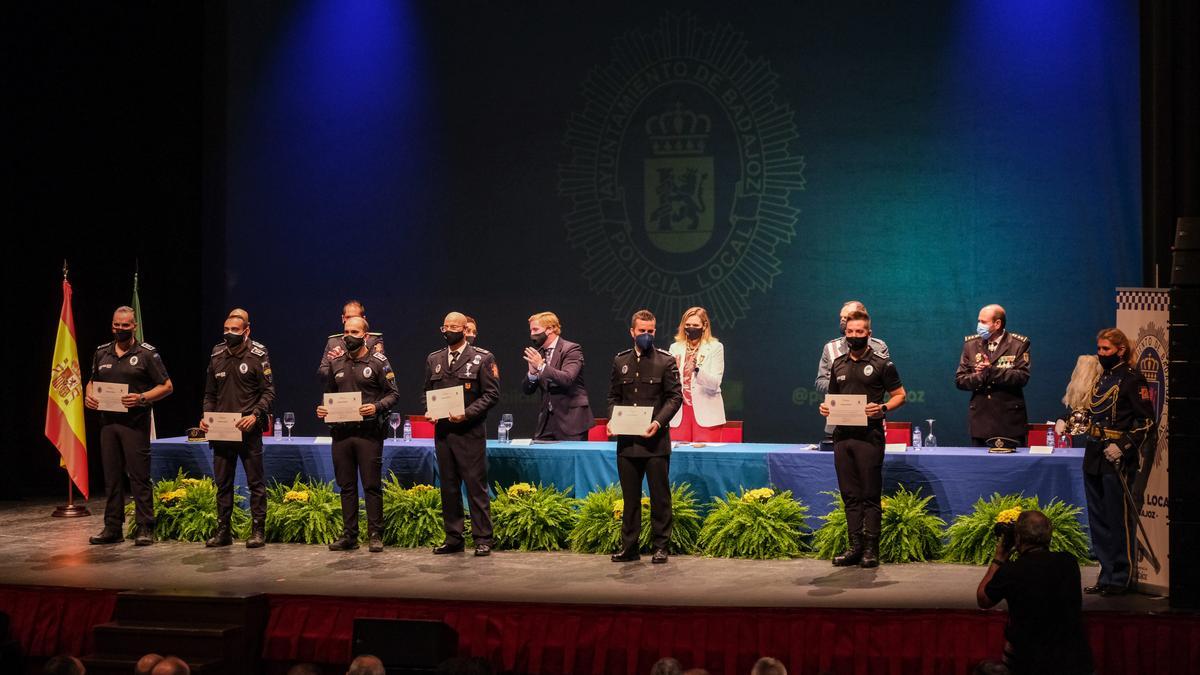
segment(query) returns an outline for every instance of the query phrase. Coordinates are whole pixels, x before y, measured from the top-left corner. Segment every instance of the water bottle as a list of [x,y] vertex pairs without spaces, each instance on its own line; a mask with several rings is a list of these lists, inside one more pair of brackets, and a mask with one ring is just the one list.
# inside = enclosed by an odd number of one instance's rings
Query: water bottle
[[498,433],[497,438],[499,443],[508,443],[509,441],[508,434],[509,436],[509,430],[507,426],[504,421],[501,421],[498,426]]
[[1046,433],[1046,446],[1053,448],[1056,446],[1056,437],[1053,423],[1050,423]]
[[275,418],[273,429],[273,436],[279,439],[282,435],[282,424],[280,418]]
[[919,425],[915,424],[913,426],[912,442],[912,446],[914,450],[922,447],[922,433]]
[[410,442],[412,439],[412,428],[411,421],[408,419],[406,417],[403,426],[403,438],[404,442]]

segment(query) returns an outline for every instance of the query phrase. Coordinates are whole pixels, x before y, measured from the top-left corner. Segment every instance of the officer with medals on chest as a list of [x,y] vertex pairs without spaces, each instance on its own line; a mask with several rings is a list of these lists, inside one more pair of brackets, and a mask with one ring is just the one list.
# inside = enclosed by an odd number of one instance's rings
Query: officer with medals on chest
[[[268,428],[267,422],[275,397],[272,373],[265,346],[250,339],[250,326],[246,314],[235,311],[229,314],[223,325],[223,342],[212,351],[207,371],[203,408],[203,412],[235,412],[243,415],[236,425],[242,433],[242,441],[210,441],[217,494],[217,530],[206,542],[207,548],[232,545],[231,519],[234,502],[234,482],[238,458],[242,462],[250,495],[250,507],[252,522],[251,536],[246,542],[247,549],[265,546],[266,489],[264,475],[262,432]],[[200,427],[206,434],[209,430],[208,416],[202,416]]]
[[1030,377],[1030,345],[1027,336],[1006,331],[1006,313],[1001,306],[993,304],[981,309],[978,316],[977,334],[966,337],[955,379],[958,389],[972,392],[969,407],[969,431],[974,447],[988,447],[990,452],[1012,452],[1025,442],[1028,421],[1023,391]]
[[676,359],[668,351],[654,348],[656,320],[652,312],[641,310],[632,315],[630,333],[636,347],[617,354],[613,362],[608,399],[610,420],[614,406],[648,406],[653,408],[651,424],[641,436],[617,435],[617,465],[623,500],[621,550],[610,557],[613,562],[623,563],[640,560],[641,488],[644,478],[650,487],[653,563],[666,563],[673,521],[669,471],[671,448],[668,426],[683,402],[682,384]]
[[[382,451],[389,412],[397,403],[399,396],[393,371],[385,354],[371,351],[367,346],[368,323],[361,317],[350,317],[345,324],[344,353],[332,359],[325,384],[325,392],[361,392],[361,405],[358,411],[363,421],[331,423],[332,450],[335,478],[340,490],[343,525],[343,536],[328,547],[335,552],[358,549],[359,519],[358,483],[361,478],[365,495],[370,553],[383,551]],[[329,414],[324,405],[317,407],[317,417],[323,419]]]
[[[1100,572],[1096,583],[1083,589],[1085,593],[1112,596],[1127,593],[1136,580],[1134,555],[1137,512],[1125,490],[1134,483],[1143,444],[1156,442],[1152,433],[1155,426],[1153,399],[1148,383],[1133,363],[1133,348],[1125,334],[1115,327],[1099,331],[1097,338],[1097,356],[1103,370],[1092,387],[1084,417],[1088,420],[1083,468],[1089,525],[1093,548],[1100,563]],[[1068,429],[1066,420],[1058,419],[1055,431],[1060,435]]]
[[114,340],[98,347],[93,357],[91,372],[85,395],[85,407],[98,411],[100,402],[94,395],[96,383],[127,384],[127,393],[120,400],[125,412],[101,411],[100,443],[107,496],[103,531],[89,539],[91,544],[111,544],[123,541],[124,505],[123,478],[127,473],[135,504],[136,546],[153,544],[155,519],[150,481],[151,459],[150,449],[151,405],[172,393],[173,386],[158,351],[148,343],[139,343],[134,339],[137,327],[133,308],[123,306],[114,311],[111,326]]
[[451,312],[445,316],[441,331],[447,346],[428,355],[425,366],[423,392],[462,386],[464,414],[435,420],[435,448],[439,473],[445,538],[444,543],[432,550],[435,555],[461,553],[465,549],[462,487],[465,483],[470,506],[471,526],[476,556],[489,556],[493,542],[487,475],[486,428],[487,413],[499,400],[498,370],[493,354],[467,342],[464,329],[468,317],[458,312]]
[[[345,354],[344,332],[328,336],[323,356],[320,363],[318,375],[322,382],[327,382],[332,360]],[[351,299],[344,304],[341,319],[344,327],[349,319],[356,317],[366,320],[365,309],[361,302]],[[370,353],[384,353],[383,335],[379,332],[368,332],[363,336],[366,346]]]
[[[903,405],[906,395],[896,368],[890,359],[875,353],[869,343],[871,318],[863,311],[854,311],[848,315],[845,334],[849,351],[833,360],[831,369],[828,393],[866,395],[867,426],[836,425],[833,431],[835,469],[845,508],[850,547],[832,560],[835,566],[859,565],[865,569],[879,565],[878,549],[881,526],[882,469],[885,446],[884,419],[887,413]],[[819,409],[823,416],[830,416],[828,404],[821,402]]]

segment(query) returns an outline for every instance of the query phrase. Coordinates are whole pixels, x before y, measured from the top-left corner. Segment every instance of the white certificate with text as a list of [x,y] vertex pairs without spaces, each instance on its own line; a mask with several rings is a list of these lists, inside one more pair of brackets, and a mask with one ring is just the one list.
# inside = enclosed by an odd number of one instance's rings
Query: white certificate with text
[[98,402],[98,409],[102,411],[117,412],[123,413],[128,411],[127,407],[121,403],[121,398],[128,394],[128,385],[124,383],[100,382],[92,382],[92,395]]
[[653,408],[649,406],[614,406],[609,424],[614,435],[633,435],[642,436],[653,422]]
[[208,441],[232,441],[241,442],[243,438],[242,431],[236,427],[237,422],[243,417],[240,413],[232,412],[205,412],[204,416],[208,425],[208,430],[205,435]]
[[838,426],[856,426],[861,427],[867,425],[867,417],[865,411],[865,407],[867,403],[866,395],[858,394],[826,394],[825,403],[829,410],[828,424]]
[[431,390],[426,392],[427,417],[431,419],[444,419],[454,416],[461,416],[465,414],[464,399],[464,388],[460,386]]
[[327,410],[326,423],[347,422],[359,422],[364,419],[358,411],[362,404],[361,392],[340,392],[324,394],[324,405]]

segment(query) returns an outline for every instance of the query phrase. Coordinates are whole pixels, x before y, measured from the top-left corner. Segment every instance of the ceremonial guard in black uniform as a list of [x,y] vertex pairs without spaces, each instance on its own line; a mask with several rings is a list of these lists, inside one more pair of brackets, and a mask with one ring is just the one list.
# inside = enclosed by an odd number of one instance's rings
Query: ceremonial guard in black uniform
[[123,479],[127,473],[135,504],[136,546],[153,544],[155,522],[150,474],[151,466],[150,442],[151,422],[151,404],[169,395],[174,389],[160,355],[151,344],[135,342],[136,325],[133,309],[121,306],[114,312],[112,323],[114,341],[99,346],[94,355],[85,400],[86,407],[97,410],[100,402],[93,396],[96,383],[115,383],[128,385],[127,393],[120,402],[128,408],[126,412],[101,411],[100,443],[107,495],[103,531],[89,539],[92,544],[118,543],[124,539],[122,528],[125,518]]
[[[847,316],[846,335],[849,351],[832,362],[828,393],[866,395],[867,426],[836,425],[833,431],[835,469],[845,509],[850,548],[833,559],[834,566],[860,565],[867,568],[879,565],[878,548],[881,527],[882,469],[885,446],[884,418],[888,412],[902,406],[906,395],[896,368],[890,359],[875,353],[869,343],[870,319],[866,312],[856,311]],[[820,406],[821,415],[829,416],[831,410],[824,401]]]
[[[332,360],[345,354],[344,332],[328,336],[319,368],[318,373],[321,383],[328,380]],[[366,319],[364,306],[358,300],[350,300],[345,303],[341,317],[344,326],[349,319],[355,317]],[[379,332],[367,332],[363,337],[369,353],[385,353],[383,341],[383,334]]]
[[611,557],[613,563],[640,560],[641,500],[643,478],[648,483],[651,508],[653,563],[665,563],[668,559],[668,551],[673,521],[669,469],[671,446],[668,426],[683,402],[682,386],[676,360],[668,351],[654,348],[656,319],[650,311],[640,310],[632,316],[630,333],[635,343],[635,348],[621,352],[614,357],[608,396],[609,419],[613,418],[613,406],[649,406],[653,408],[651,425],[642,436],[617,435],[617,466],[623,497],[621,550]]
[[979,312],[977,335],[966,336],[955,380],[959,389],[972,392],[969,407],[969,431],[973,444],[978,447],[986,446],[997,452],[1010,452],[1025,444],[1027,425],[1027,414],[1023,391],[1030,377],[1030,346],[1028,337],[1005,330],[1006,316],[1002,307],[989,304]]
[[[343,354],[331,360],[329,373],[325,385],[325,392],[361,392],[360,422],[331,423],[332,450],[335,478],[340,490],[343,525],[343,537],[329,545],[330,551],[358,549],[359,518],[358,484],[360,477],[365,494],[370,552],[383,551],[382,452],[389,412],[397,403],[399,396],[393,371],[385,354],[370,351],[366,345],[367,322],[359,316],[347,320]],[[329,411],[322,405],[317,408],[318,417],[324,419]]]
[[436,555],[462,552],[465,546],[462,486],[465,482],[470,507],[471,531],[477,556],[489,556],[493,541],[487,474],[486,427],[487,412],[499,401],[498,370],[493,354],[466,341],[464,331],[466,317],[456,311],[446,315],[441,331],[448,346],[428,355],[426,359],[423,392],[463,386],[464,415],[435,420],[435,446],[439,475],[445,536],[444,543],[432,550]]
[[[217,493],[217,530],[206,542],[207,547],[229,546],[232,542],[231,519],[234,504],[234,481],[239,456],[244,467],[249,491],[252,525],[250,538],[246,542],[247,548],[257,548],[265,545],[266,491],[264,472],[262,433],[268,429],[268,420],[275,396],[271,367],[265,346],[249,338],[250,326],[241,315],[231,313],[225,322],[223,342],[213,350],[207,370],[203,412],[235,412],[243,415],[237,425],[242,434],[242,441],[208,441],[213,453],[213,467]],[[201,419],[200,426],[207,434],[210,420],[206,416]]]
[[[1130,590],[1135,579],[1134,566],[1135,535],[1137,514],[1125,492],[1127,486],[1133,486],[1143,444],[1155,442],[1152,433],[1155,426],[1153,399],[1149,386],[1141,373],[1130,363],[1133,348],[1122,331],[1111,327],[1098,334],[1098,357],[1104,369],[1092,389],[1087,411],[1091,419],[1087,429],[1083,469],[1092,547],[1101,565],[1097,583],[1084,589],[1088,593],[1098,593],[1105,596],[1120,595]],[[1068,425],[1060,419],[1056,424],[1056,431],[1062,434]]]

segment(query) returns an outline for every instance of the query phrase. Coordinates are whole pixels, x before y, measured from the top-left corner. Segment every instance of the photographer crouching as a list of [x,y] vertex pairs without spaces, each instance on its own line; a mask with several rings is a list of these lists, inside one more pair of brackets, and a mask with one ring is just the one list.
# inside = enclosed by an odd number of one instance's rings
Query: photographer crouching
[[1004,600],[1008,603],[1008,621],[1005,631],[1004,663],[1013,675],[1085,675],[1093,673],[1093,662],[1082,619],[1082,598],[1080,569],[1074,558],[1066,553],[1049,551],[1053,525],[1042,512],[1032,510],[1022,512],[1013,525],[998,524],[995,555],[977,589],[977,602],[980,608],[989,609]]

